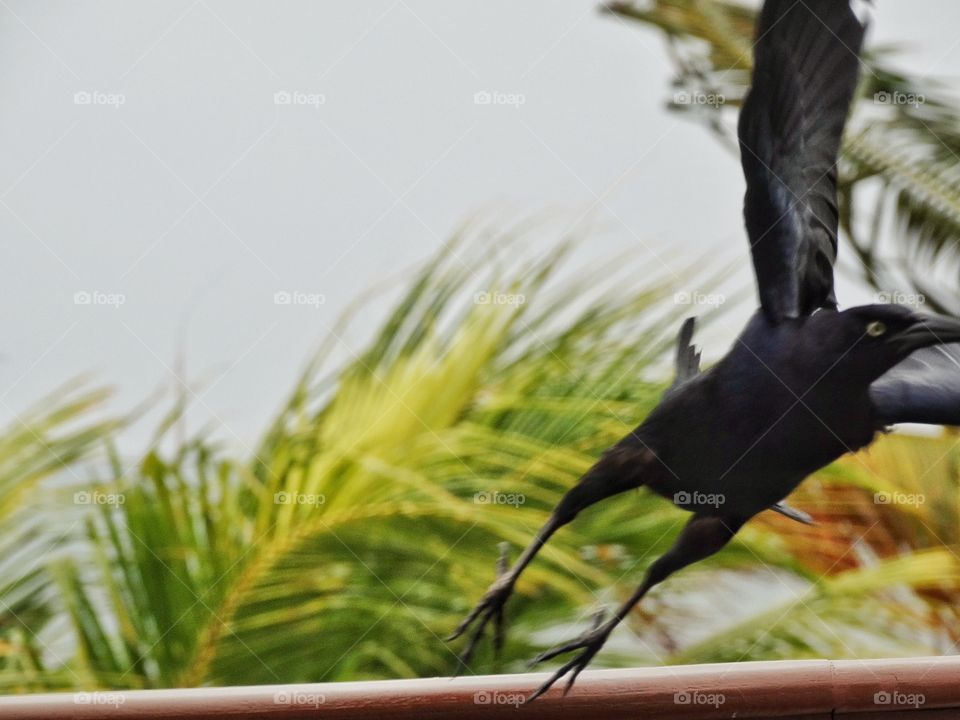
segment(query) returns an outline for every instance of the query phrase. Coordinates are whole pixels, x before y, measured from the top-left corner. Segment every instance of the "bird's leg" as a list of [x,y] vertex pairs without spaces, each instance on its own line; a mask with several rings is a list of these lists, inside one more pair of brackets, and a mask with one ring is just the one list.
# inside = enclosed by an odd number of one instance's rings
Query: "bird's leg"
[[556,682],[565,675],[572,672],[563,694],[570,690],[579,674],[588,664],[604,644],[612,631],[629,613],[651,588],[676,571],[716,553],[726,545],[743,524],[742,520],[718,516],[694,515],[689,521],[670,550],[652,564],[640,586],[609,621],[602,624],[595,622],[593,628],[578,639],[545,652],[534,659],[531,664],[535,664],[575,650],[582,651],[562,666],[528,698],[527,702],[531,702],[544,693]]
[[507,572],[507,543],[501,544],[501,554],[498,561],[497,578],[477,604],[447,639],[449,641],[457,638],[469,629],[471,625],[476,624],[471,633],[466,647],[460,656],[458,670],[468,665],[487,624],[492,620],[494,625],[494,648],[498,653],[503,643],[504,607],[513,590],[516,580],[546,542],[565,522],[555,512],[540,530],[531,544],[527,547],[514,566]]
[[[653,454],[644,448],[632,456],[623,453],[612,456],[609,452],[565,494],[547,521],[511,569],[507,572],[505,553],[501,555],[498,565],[498,576],[478,603],[446,640],[452,640],[463,634],[475,623],[465,649],[461,655],[458,670],[468,664],[487,624],[492,620],[494,625],[494,647],[498,652],[503,643],[504,606],[513,591],[516,580],[542,547],[557,530],[572,521],[580,511],[601,500],[629,489],[639,487],[642,483],[639,471],[655,460]],[[631,460],[636,472],[622,472],[622,465],[611,466],[611,456],[620,464]]]

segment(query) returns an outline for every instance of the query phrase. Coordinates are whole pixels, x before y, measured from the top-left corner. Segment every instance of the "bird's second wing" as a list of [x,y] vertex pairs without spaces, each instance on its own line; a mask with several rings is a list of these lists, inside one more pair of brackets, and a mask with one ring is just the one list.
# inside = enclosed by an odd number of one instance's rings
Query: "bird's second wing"
[[837,250],[838,213],[836,195],[836,167],[842,134],[859,75],[859,54],[865,30],[846,0],[767,0],[761,13],[754,50],[755,60],[751,88],[741,111],[738,133],[747,188],[744,212],[762,308],[771,321],[806,315],[821,307],[836,307],[833,290],[833,266]]
[[953,425],[960,426],[960,344],[950,344],[926,348],[916,351],[872,384],[869,393],[879,423],[887,425],[898,423],[919,423]]

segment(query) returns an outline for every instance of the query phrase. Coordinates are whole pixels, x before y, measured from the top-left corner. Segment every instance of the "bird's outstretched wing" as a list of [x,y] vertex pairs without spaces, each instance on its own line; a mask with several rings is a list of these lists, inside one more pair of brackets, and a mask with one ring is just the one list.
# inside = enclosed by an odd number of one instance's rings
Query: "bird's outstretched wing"
[[879,423],[887,425],[898,423],[912,423],[960,425],[960,343],[930,347],[916,351],[872,384],[869,391],[872,403]]
[[838,213],[836,195],[836,165],[845,122],[859,76],[859,56],[865,29],[851,9],[848,0],[767,0],[761,13],[754,50],[755,60],[751,88],[741,111],[738,133],[747,188],[744,212],[762,308],[771,321],[806,315],[821,307],[836,307],[833,289],[833,266],[837,250]]

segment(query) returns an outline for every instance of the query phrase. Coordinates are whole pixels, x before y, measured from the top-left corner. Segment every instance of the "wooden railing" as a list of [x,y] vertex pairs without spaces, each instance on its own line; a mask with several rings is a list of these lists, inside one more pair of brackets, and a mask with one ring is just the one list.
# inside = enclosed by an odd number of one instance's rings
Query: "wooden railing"
[[533,674],[343,683],[10,696],[0,699],[0,720],[126,719],[167,720],[298,718],[425,720],[447,718],[470,720],[575,718],[579,720],[631,718],[704,720],[718,718],[788,718],[808,720],[833,718],[954,720],[960,718],[960,656],[901,660],[843,661],[820,660],[681,666],[584,672],[567,698],[558,688],[526,707],[523,700],[547,675]]

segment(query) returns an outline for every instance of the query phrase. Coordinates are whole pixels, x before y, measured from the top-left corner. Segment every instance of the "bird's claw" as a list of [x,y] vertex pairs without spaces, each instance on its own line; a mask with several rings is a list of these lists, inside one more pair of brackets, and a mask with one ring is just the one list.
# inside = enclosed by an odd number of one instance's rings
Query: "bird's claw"
[[548,691],[556,682],[569,673],[571,673],[563,692],[564,697],[568,694],[578,676],[587,666],[604,644],[612,629],[613,625],[602,625],[602,612],[595,617],[593,628],[578,639],[544,652],[539,655],[530,662],[531,666],[554,658],[559,655],[579,649],[582,651],[563,665],[531,695],[525,700],[526,704],[533,701]]
[[507,575],[507,552],[509,547],[507,543],[500,543],[500,556],[497,563],[497,579],[476,605],[446,640],[451,641],[459,637],[469,630],[472,625],[476,624],[471,633],[466,647],[459,657],[458,669],[468,666],[470,661],[488,623],[492,620],[494,628],[493,643],[494,651],[498,655],[503,646],[504,636],[504,606],[513,590],[514,579]]

